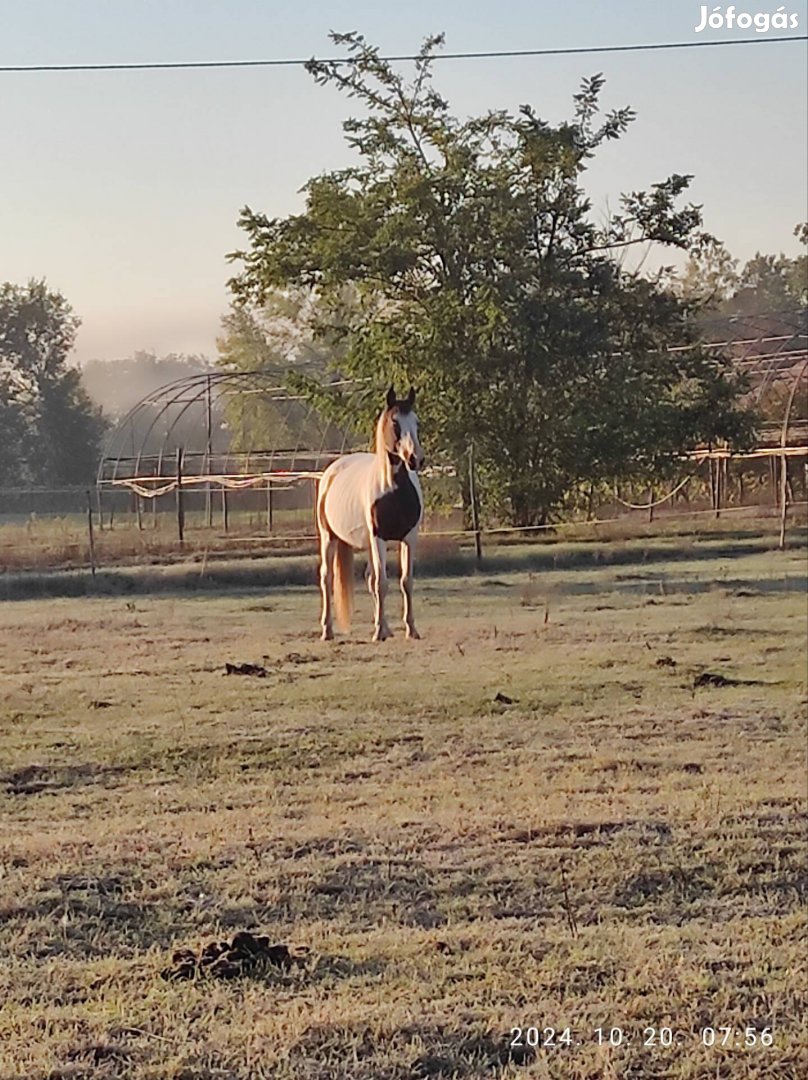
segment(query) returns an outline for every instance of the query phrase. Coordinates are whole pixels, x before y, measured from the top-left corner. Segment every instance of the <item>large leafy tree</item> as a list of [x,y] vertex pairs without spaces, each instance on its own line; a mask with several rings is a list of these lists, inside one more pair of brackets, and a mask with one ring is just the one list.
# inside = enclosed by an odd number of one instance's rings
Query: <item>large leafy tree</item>
[[[757,252],[740,270],[738,260],[733,258],[724,246],[716,244],[690,258],[681,279],[680,288],[686,298],[707,312],[730,315],[777,316],[795,312],[808,306],[808,250],[796,257]],[[801,223],[794,227],[794,234],[802,245],[808,249],[808,223]]]
[[[623,135],[635,116],[629,108],[600,113],[601,75],[586,79],[574,99],[572,120],[554,126],[529,107],[459,120],[431,84],[432,65],[442,37],[425,40],[410,83],[357,34],[332,35],[351,54],[351,63],[311,62],[308,69],[318,82],[338,88],[359,102],[363,114],[344,123],[346,138],[356,153],[356,165],[309,180],[304,213],[278,220],[246,208],[239,218],[250,245],[232,256],[242,264],[231,285],[237,305],[261,307],[277,290],[308,288],[315,293],[331,334],[341,336],[340,370],[380,388],[392,381],[417,385],[428,439],[465,475],[468,447],[473,442],[489,506],[499,508],[517,525],[544,521],[578,483],[669,470],[680,451],[706,439],[742,437],[747,423],[734,404],[738,387],[727,370],[696,347],[669,355],[666,344],[688,340],[688,305],[669,288],[665,272],[652,281],[624,268],[620,255],[634,245],[653,242],[694,252],[708,245],[698,206],[679,204],[691,178],[679,174],[622,198],[620,212],[598,225],[581,182],[596,150]],[[329,302],[342,296],[349,282],[360,300],[349,310]],[[340,401],[345,413],[361,411],[365,397],[348,395]]]
[[[337,296],[331,296],[325,312],[309,289],[294,289],[268,294],[260,309],[237,306],[222,319],[223,332],[218,341],[218,367],[224,371],[245,374],[255,372],[270,376],[276,387],[294,390],[303,387],[302,395],[241,393],[228,396],[224,405],[232,449],[243,451],[330,447],[339,448],[342,444],[342,433],[326,421],[342,419],[345,414],[327,394],[322,395],[324,407],[313,408],[309,387],[314,379],[314,390],[322,390],[322,382],[328,383],[328,367],[339,362],[340,342],[329,329],[328,320],[339,304]],[[347,288],[344,304],[351,305],[351,290]]]
[[16,372],[0,360],[0,486],[14,486],[24,482],[26,453],[29,440],[30,420],[32,414],[31,399],[27,385],[20,380]]
[[44,281],[31,280],[25,287],[7,283],[0,285],[0,470],[0,480],[5,483],[81,483],[92,479],[97,462],[98,444],[105,425],[99,411],[91,402],[81,383],[80,372],[66,363],[74,344],[79,321],[62,295],[49,289]]

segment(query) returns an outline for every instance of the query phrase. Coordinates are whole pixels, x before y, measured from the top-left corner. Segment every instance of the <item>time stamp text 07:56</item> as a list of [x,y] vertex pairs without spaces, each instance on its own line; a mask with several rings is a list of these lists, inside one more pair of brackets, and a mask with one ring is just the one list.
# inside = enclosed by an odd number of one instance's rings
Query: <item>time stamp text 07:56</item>
[[746,1050],[766,1049],[774,1046],[775,1038],[772,1027],[761,1027],[729,1025],[705,1026],[688,1031],[666,1026],[650,1026],[634,1029],[619,1026],[591,1028],[587,1031],[580,1031],[570,1027],[559,1028],[536,1026],[514,1027],[510,1030],[509,1046],[514,1049],[529,1047],[548,1050],[564,1050],[590,1043],[605,1047],[617,1048],[640,1045],[649,1048],[674,1048],[695,1041],[705,1047]]

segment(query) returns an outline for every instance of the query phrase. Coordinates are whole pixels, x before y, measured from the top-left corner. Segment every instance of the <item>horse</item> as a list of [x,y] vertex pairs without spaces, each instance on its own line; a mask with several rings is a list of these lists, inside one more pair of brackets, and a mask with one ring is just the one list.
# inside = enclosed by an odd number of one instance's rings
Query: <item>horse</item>
[[322,599],[322,641],[333,640],[333,616],[341,630],[350,629],[353,601],[353,573],[354,551],[369,547],[370,557],[368,587],[374,602],[374,641],[382,641],[393,635],[385,618],[384,603],[387,588],[386,565],[386,541],[400,542],[400,585],[403,598],[403,619],[407,638],[419,639],[413,616],[413,566],[416,540],[423,513],[423,497],[417,473],[425,461],[418,437],[418,419],[414,410],[415,390],[411,388],[406,398],[399,401],[392,385],[375,427],[375,452],[352,452],[333,461],[322,474],[318,488],[316,514],[320,543],[320,584]]

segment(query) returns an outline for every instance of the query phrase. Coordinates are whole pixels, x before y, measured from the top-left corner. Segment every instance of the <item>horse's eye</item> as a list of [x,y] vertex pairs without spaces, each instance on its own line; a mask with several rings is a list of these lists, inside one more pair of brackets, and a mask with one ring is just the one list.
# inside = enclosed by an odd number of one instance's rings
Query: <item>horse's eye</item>
[[401,430],[399,422],[396,420],[394,420],[393,423],[394,434],[396,439],[400,439],[401,435]]

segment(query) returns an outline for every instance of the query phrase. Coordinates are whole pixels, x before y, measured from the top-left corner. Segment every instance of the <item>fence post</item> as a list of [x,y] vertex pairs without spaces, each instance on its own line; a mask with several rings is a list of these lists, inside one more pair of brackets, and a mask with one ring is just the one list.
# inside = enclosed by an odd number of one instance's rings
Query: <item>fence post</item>
[[472,441],[469,448],[469,491],[471,506],[472,524],[475,540],[476,559],[479,564],[482,560],[482,549],[476,486],[476,477],[474,453],[474,445]]
[[[205,396],[206,408],[206,442],[205,471],[210,476],[212,469],[212,395],[211,391],[212,379],[209,373],[206,378],[206,392]],[[208,480],[205,487],[206,495],[205,503],[206,521],[206,526],[212,529],[213,521],[212,488],[210,480]]]
[[786,531],[788,504],[788,478],[787,457],[784,453],[781,457],[780,472],[780,491],[779,495],[780,507],[780,529],[779,542],[778,546],[780,550],[785,550]]
[[788,460],[785,452],[788,441],[788,432],[790,416],[798,386],[808,370],[808,360],[806,360],[795,378],[791,388],[785,411],[780,440],[781,451],[780,504],[780,529],[779,546],[780,550],[784,550],[786,545],[786,529],[788,505]]
[[725,456],[721,462],[721,485],[723,505],[728,508],[730,504],[729,483],[729,456]]
[[93,578],[96,573],[96,567],[94,545],[93,515],[91,495],[89,488],[86,493],[87,499],[87,515],[91,571]]
[[271,536],[273,532],[273,505],[272,486],[269,478],[267,481],[267,533]]
[[176,460],[176,510],[179,544],[184,543],[184,512],[182,483],[183,475],[183,450],[178,446]]
[[228,531],[229,523],[228,505],[227,488],[223,486],[221,489],[221,493],[222,527],[225,533]]

